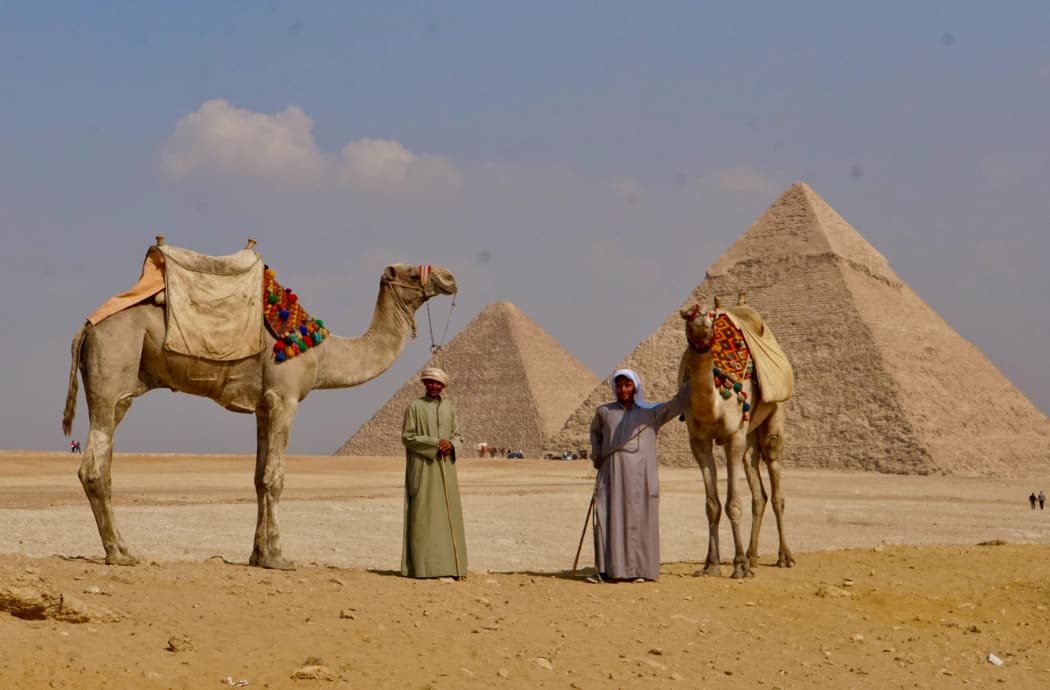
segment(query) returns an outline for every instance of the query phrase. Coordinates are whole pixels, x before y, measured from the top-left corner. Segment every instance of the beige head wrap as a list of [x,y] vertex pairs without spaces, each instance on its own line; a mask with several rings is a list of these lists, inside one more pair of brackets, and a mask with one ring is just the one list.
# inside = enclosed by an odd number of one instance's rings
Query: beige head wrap
[[422,381],[429,380],[437,381],[446,386],[448,386],[449,378],[445,371],[436,367],[427,367],[423,369],[420,378]]

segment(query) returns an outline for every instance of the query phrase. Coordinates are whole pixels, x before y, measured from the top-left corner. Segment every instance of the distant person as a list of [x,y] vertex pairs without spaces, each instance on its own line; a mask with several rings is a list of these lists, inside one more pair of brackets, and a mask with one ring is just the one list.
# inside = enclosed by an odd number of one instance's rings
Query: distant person
[[426,395],[411,401],[405,411],[402,435],[402,441],[406,448],[406,459],[402,575],[417,578],[450,577],[458,579],[467,576],[467,556],[463,518],[455,463],[463,448],[455,407],[442,393],[449,380],[444,371],[436,367],[427,367],[420,373]]
[[82,453],[80,441],[75,441],[74,446],[75,453],[80,454]]
[[1036,494],[1032,491],[1029,498],[1031,509],[1034,511],[1037,500]]
[[657,580],[660,570],[659,525],[659,488],[656,457],[656,439],[659,428],[686,410],[689,402],[688,387],[684,386],[675,398],[664,404],[648,404],[644,399],[641,380],[631,369],[619,369],[613,374],[612,389],[616,401],[597,407],[590,429],[592,463],[598,470],[594,507],[597,523],[594,530],[596,570],[603,579],[645,581]]
[[76,451],[76,443],[73,439],[70,442],[70,453],[75,453]]
[[1038,495],[1038,499],[1040,510],[1044,509],[1046,498],[1045,494],[1042,489]]

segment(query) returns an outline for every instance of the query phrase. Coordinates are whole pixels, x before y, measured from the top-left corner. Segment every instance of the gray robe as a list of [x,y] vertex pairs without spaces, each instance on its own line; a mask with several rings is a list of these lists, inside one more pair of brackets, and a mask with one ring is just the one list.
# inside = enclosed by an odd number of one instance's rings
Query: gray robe
[[618,401],[597,407],[590,429],[592,459],[605,458],[598,472],[595,509],[597,522],[594,532],[596,570],[611,579],[658,579],[660,570],[659,529],[659,487],[656,456],[657,431],[666,423],[688,409],[688,387],[683,387],[675,399],[651,408],[633,407],[626,411]]
[[[447,398],[432,399],[425,396],[410,402],[405,412],[402,437],[406,450],[406,459],[402,575],[421,578],[449,576],[467,576],[467,552],[455,460],[462,453],[463,441],[458,429],[455,408]],[[453,444],[452,458],[439,459],[437,444],[442,437]],[[455,533],[455,550],[453,546],[452,529]],[[448,507],[444,501],[447,487]],[[452,530],[448,522],[451,513]],[[444,485],[442,479],[442,465],[444,470]]]

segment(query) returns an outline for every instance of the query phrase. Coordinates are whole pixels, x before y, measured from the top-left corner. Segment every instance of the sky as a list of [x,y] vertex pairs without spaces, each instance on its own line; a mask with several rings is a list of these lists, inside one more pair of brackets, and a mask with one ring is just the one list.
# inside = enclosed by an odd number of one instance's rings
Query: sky
[[[288,450],[293,453],[330,454],[378,410],[429,357],[430,329],[451,339],[493,300],[511,301],[602,378],[684,301],[711,264],[795,181],[805,181],[886,257],[896,274],[1046,413],[1050,411],[1050,371],[1043,357],[1050,334],[1050,4],[1041,2],[659,2],[209,2],[149,3],[11,2],[0,3],[0,283],[9,338],[0,372],[0,449],[55,450],[69,447],[59,428],[69,375],[71,337],[96,306],[133,285],[153,236],[208,254],[232,254],[253,237],[258,251],[309,310],[339,335],[358,336],[368,327],[383,267],[392,262],[444,265],[458,277],[460,295],[435,299],[419,313],[420,336],[382,376],[357,388],[313,392],[301,405]],[[203,399],[163,390],[138,397],[116,434],[117,452],[254,453],[254,420]],[[81,391],[73,437],[87,439],[87,414]]]

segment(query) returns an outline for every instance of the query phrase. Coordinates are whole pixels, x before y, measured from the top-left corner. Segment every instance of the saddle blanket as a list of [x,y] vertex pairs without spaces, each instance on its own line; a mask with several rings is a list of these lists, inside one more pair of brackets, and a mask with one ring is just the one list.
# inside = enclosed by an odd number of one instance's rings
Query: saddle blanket
[[785,353],[779,345],[770,328],[758,318],[753,309],[742,307],[726,307],[722,312],[731,319],[734,325],[743,335],[749,351],[762,395],[762,400],[768,402],[782,402],[791,398],[794,391],[793,369]]
[[263,263],[259,254],[252,249],[244,249],[231,255],[214,257],[167,245],[153,245],[148,250],[138,282],[128,291],[109,299],[87,318],[92,325],[122,310],[140,303],[164,291],[166,306],[166,333],[163,348],[169,351],[215,361],[230,361],[257,355],[265,346],[263,335],[263,296],[259,288],[263,281]]
[[263,278],[263,263],[259,254],[252,249],[245,249],[228,256],[213,257],[180,248],[163,245],[153,248],[164,254],[166,301],[166,334],[164,346],[169,351],[216,361],[231,361],[256,355],[265,348],[262,329],[262,296],[259,286]]

